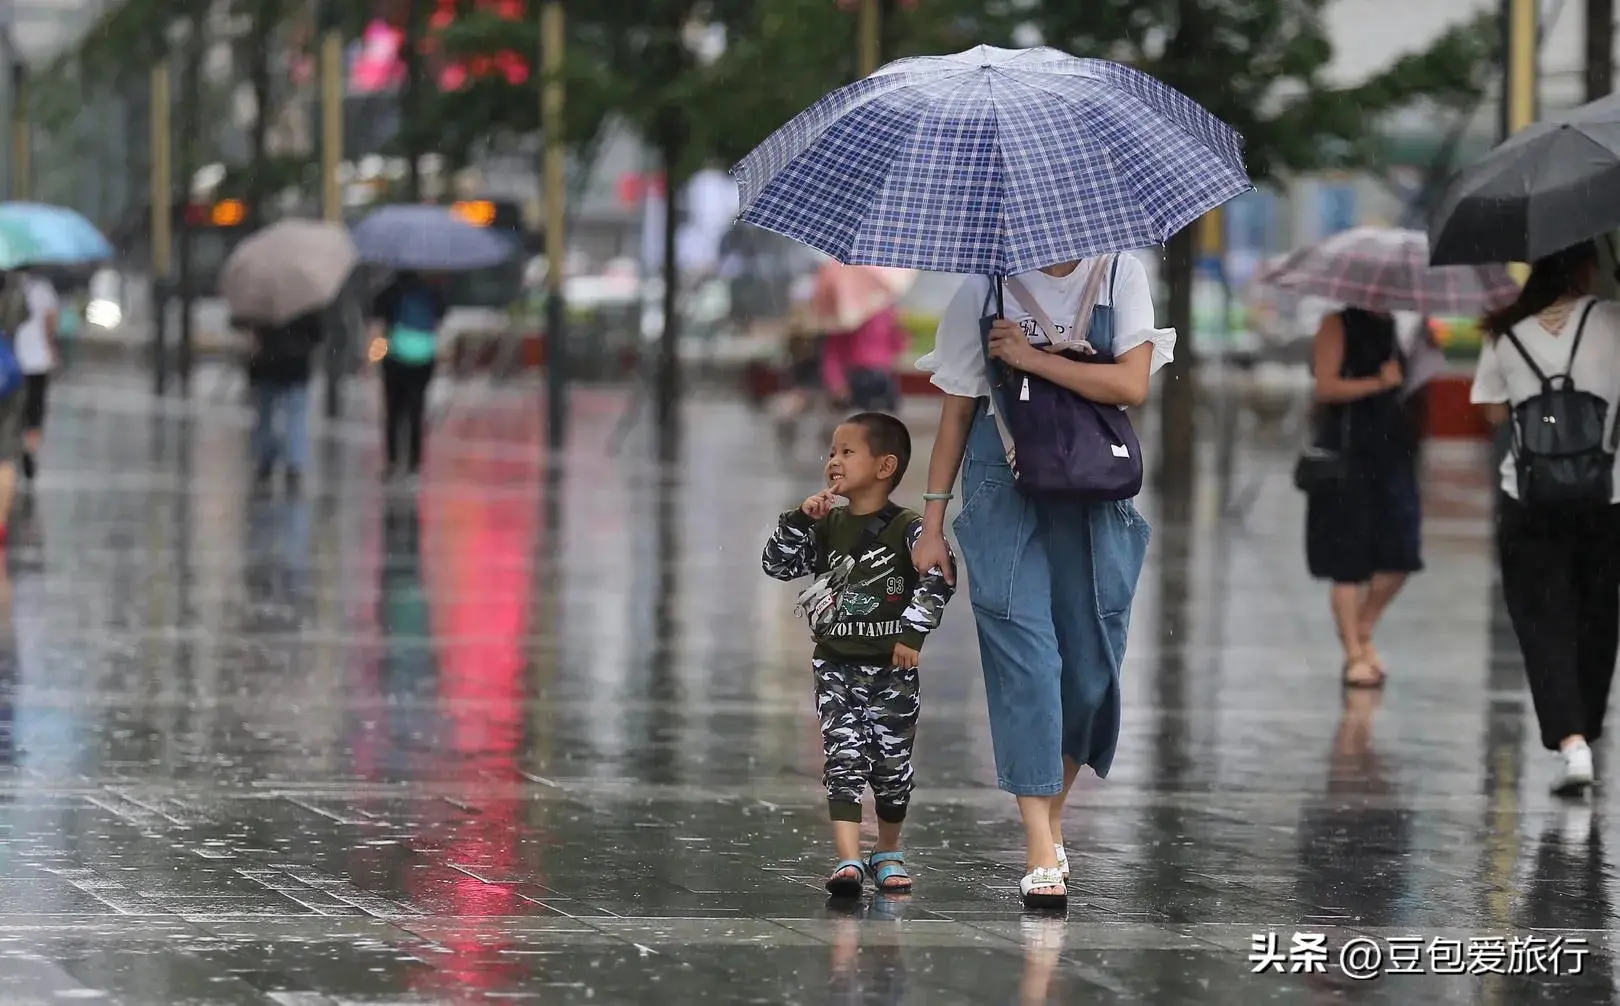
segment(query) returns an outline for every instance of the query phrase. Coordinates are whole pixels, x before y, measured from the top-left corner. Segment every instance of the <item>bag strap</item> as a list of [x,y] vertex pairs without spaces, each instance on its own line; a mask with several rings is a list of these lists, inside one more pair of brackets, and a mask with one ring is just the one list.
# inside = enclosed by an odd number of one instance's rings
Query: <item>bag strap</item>
[[[873,548],[890,523],[902,512],[903,508],[891,500],[872,516],[858,540],[857,552],[863,554]],[[853,557],[859,562],[859,554]]]
[[[1598,301],[1594,298],[1589,300],[1578,321],[1565,372],[1558,376],[1569,378],[1573,369],[1573,365],[1581,343],[1588,318]],[[1552,384],[1552,380],[1538,365],[1532,358],[1523,344],[1512,331],[1511,327],[1502,334],[1510,341],[1545,389]]]
[[995,303],[995,317],[1004,317],[1003,277],[991,276],[985,303],[980,315],[981,350],[988,392],[985,402],[986,411],[993,417],[1005,451],[1012,451],[1013,440],[1003,418],[1003,403],[998,401],[996,375],[999,364],[990,356],[988,326],[983,323],[984,319],[991,317],[991,302]]
[[1056,326],[1037,300],[1017,277],[1006,277],[1005,282],[1046,335],[1050,344],[1055,347],[1066,341],[1078,341],[1084,337],[1080,334],[1089,328],[1090,320],[1099,299],[1104,279],[1112,276],[1111,266],[1117,263],[1117,256],[1107,255],[1093,261],[1084,286],[1069,340],[1060,340]]

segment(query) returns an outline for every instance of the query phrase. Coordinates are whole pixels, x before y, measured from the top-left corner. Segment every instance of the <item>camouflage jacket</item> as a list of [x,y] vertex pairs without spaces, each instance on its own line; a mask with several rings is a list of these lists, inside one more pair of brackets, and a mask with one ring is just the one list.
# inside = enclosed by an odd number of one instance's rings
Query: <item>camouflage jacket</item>
[[855,556],[869,520],[839,507],[817,522],[798,509],[784,512],[763,551],[762,565],[767,575],[786,582],[805,576],[821,576],[850,557],[855,562],[838,600],[838,617],[831,630],[816,639],[815,657],[838,662],[869,665],[887,665],[896,642],[919,650],[927,634],[937,628],[954,589],[936,568],[920,576],[911,563],[910,550],[922,533],[922,517],[905,509],[889,523],[871,548]]

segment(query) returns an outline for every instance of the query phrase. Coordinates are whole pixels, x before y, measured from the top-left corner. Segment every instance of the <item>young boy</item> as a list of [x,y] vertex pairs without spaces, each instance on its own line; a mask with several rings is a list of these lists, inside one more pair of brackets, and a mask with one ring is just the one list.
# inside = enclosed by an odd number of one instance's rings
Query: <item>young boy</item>
[[[920,576],[909,555],[922,530],[922,516],[889,501],[910,460],[911,442],[906,425],[890,415],[869,412],[852,416],[835,429],[825,471],[829,487],[782,516],[762,555],[766,574],[783,582],[807,575],[818,576],[816,601],[808,601],[816,645],[812,661],[825,758],[824,777],[839,862],[825,887],[835,897],[859,896],[868,872],[881,892],[905,893],[912,889],[900,845],[901,830],[913,786],[912,749],[919,712],[919,651],[926,635],[937,627],[952,590],[937,567]],[[860,859],[861,799],[866,783],[873,789],[879,823],[877,845],[868,860]],[[848,499],[848,507],[834,507],[835,495]]]

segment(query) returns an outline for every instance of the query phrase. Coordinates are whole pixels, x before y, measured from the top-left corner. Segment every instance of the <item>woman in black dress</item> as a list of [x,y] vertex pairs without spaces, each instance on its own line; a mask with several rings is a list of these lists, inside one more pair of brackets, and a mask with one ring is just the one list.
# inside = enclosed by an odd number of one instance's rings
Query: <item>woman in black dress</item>
[[1318,446],[1339,451],[1349,460],[1350,476],[1340,483],[1311,492],[1307,502],[1306,551],[1311,576],[1331,581],[1331,608],[1344,653],[1343,684],[1354,687],[1381,687],[1387,672],[1372,642],[1377,623],[1408,577],[1421,569],[1421,517],[1416,468],[1417,434],[1401,402],[1402,360],[1393,317],[1349,307],[1324,319],[1315,338],[1314,369]]

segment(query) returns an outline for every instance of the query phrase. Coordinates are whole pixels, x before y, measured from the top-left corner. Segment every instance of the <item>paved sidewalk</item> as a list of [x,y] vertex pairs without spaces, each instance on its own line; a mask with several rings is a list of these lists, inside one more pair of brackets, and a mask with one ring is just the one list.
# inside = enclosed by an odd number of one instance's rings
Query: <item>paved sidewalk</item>
[[[967,596],[924,651],[925,701],[908,849],[918,887],[910,900],[869,899],[852,915],[827,908],[819,884],[829,865],[803,625],[792,616],[792,590],[760,575],[757,553],[775,514],[818,486],[819,441],[781,447],[769,425],[738,401],[693,401],[679,461],[653,465],[642,426],[611,452],[623,392],[581,390],[563,480],[547,486],[537,396],[522,388],[459,395],[441,417],[420,492],[391,491],[377,482],[374,424],[364,412],[323,436],[305,497],[251,498],[245,409],[201,395],[191,407],[152,401],[138,375],[84,371],[57,388],[44,472],[0,590],[0,807],[0,1002],[316,1006],[350,1003],[1087,1003],[1613,1003],[1614,811],[1606,795],[1569,807],[1545,794],[1553,765],[1539,747],[1495,587],[1488,541],[1489,474],[1469,450],[1437,450],[1427,476],[1429,571],[1414,581],[1380,641],[1394,672],[1386,695],[1341,695],[1324,590],[1302,571],[1302,503],[1286,482],[1291,448],[1243,441],[1230,459],[1208,444],[1205,476],[1184,500],[1143,497],[1156,536],[1133,616],[1122,747],[1111,779],[1082,781],[1066,826],[1075,876],[1067,921],[1023,918],[1015,894],[1021,859],[1013,801],[996,790]],[[1396,953],[1404,936],[1477,963],[1497,936],[1577,974],[1394,975],[1363,983],[1344,977],[1338,951],[1347,944]],[[1271,931],[1291,973],[1252,974],[1251,943]],[[1294,934],[1322,934],[1330,951],[1324,975],[1291,949]],[[1221,513],[1245,485],[1258,491],[1241,515]],[[927,406],[909,413],[927,450]]]

